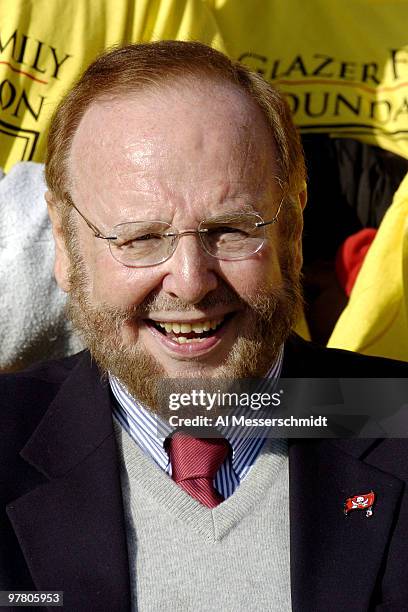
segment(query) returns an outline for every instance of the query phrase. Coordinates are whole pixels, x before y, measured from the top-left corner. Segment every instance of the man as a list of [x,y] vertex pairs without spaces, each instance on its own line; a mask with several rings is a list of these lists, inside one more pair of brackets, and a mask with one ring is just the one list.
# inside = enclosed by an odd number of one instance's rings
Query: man
[[[56,246],[55,272],[58,283],[70,296],[69,313],[90,351],[1,379],[4,473],[1,557],[2,589],[63,591],[67,610],[260,610],[367,610],[383,603],[386,610],[401,610],[408,600],[407,549],[401,536],[406,525],[405,482],[408,464],[405,441],[298,441],[290,444],[260,436],[238,441],[230,434],[205,440],[180,432],[158,435],[151,423],[164,426],[165,407],[160,403],[161,380],[263,377],[407,376],[406,365],[311,346],[290,334],[300,306],[301,211],[306,202],[304,165],[299,141],[284,100],[259,77],[202,44],[167,42],[114,49],[93,63],[56,112],[50,132],[46,176],[49,189],[47,198]],[[373,517],[358,509],[345,517],[344,503],[366,503],[375,496]]]

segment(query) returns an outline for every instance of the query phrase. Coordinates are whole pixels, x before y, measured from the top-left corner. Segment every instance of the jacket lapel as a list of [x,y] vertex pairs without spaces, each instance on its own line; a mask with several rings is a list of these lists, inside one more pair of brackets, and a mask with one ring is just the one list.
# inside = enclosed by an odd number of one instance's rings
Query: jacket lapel
[[[63,590],[65,608],[79,611],[130,610],[129,573],[120,480],[108,389],[101,381],[97,368],[91,364],[86,353],[62,386],[37,429],[21,452],[22,457],[37,470],[28,492],[8,505],[8,514],[17,536],[37,590]],[[388,472],[378,445],[370,450],[373,440],[331,441],[302,440],[290,442],[290,480],[291,582],[293,611],[300,612],[327,610],[339,612],[353,607],[349,604],[358,598],[358,609],[365,610],[371,603],[392,527],[394,512],[402,494],[403,482]],[[364,511],[355,510],[346,518],[342,509],[346,498],[373,490],[377,494],[373,516],[367,518]],[[41,473],[44,483],[37,484]]]
[[[375,440],[336,441],[332,440],[312,441],[292,441],[290,448],[290,504],[292,605],[294,612],[313,612],[320,610],[343,611],[347,609],[367,610],[373,602],[377,582],[393,523],[395,510],[402,494],[403,482],[397,478],[370,464],[370,449]],[[364,510],[354,510],[346,517],[343,510],[345,500],[355,495],[369,493],[372,489],[375,493],[376,499],[372,517],[367,517]],[[364,462],[359,458],[364,452]]]
[[21,456],[45,476],[44,484],[32,488],[28,493],[10,503],[7,510],[37,590],[64,590],[64,607],[74,610],[129,610],[130,595],[128,563],[119,471],[112,425],[111,409],[108,388],[101,383],[97,367],[90,365],[90,355],[86,354],[64,383],[40,424],[22,451]]

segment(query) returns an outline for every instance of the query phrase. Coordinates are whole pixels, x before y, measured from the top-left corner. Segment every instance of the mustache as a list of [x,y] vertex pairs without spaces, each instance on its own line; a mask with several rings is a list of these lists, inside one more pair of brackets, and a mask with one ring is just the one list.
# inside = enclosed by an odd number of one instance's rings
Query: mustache
[[192,304],[176,297],[171,297],[165,294],[155,291],[149,294],[140,304],[131,306],[125,308],[113,307],[107,304],[101,304],[105,313],[115,318],[125,322],[138,318],[147,318],[158,312],[162,313],[171,311],[195,313],[201,313],[217,306],[227,306],[236,309],[241,309],[248,306],[245,301],[238,296],[234,291],[226,287],[226,288],[216,290],[212,293],[207,295],[198,303]]
[[200,314],[214,307],[227,306],[235,310],[255,312],[259,318],[268,321],[273,314],[276,304],[284,297],[289,298],[283,286],[273,287],[266,285],[258,289],[257,296],[245,299],[241,297],[230,287],[223,285],[206,296],[198,303],[192,304],[181,299],[161,293],[160,290],[151,292],[140,304],[123,308],[103,303],[96,306],[88,302],[87,308],[95,311],[94,313],[106,320],[109,320],[119,326],[124,323],[130,322],[136,319],[152,317],[154,313],[175,312],[187,312]]
[[194,304],[189,303],[178,297],[171,297],[168,295],[160,293],[152,293],[135,308],[135,313],[139,316],[146,316],[156,312],[176,311],[181,312],[207,311],[217,306],[226,306],[241,307],[245,306],[245,302],[231,289],[226,286],[219,288],[208,294],[199,302]]

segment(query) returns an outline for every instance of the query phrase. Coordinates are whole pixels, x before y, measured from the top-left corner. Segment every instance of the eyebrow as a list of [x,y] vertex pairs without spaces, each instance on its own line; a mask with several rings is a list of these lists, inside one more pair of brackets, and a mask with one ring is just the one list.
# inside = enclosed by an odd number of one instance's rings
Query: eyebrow
[[202,221],[213,222],[225,222],[234,221],[241,218],[249,214],[247,213],[261,215],[251,207],[249,210],[229,211],[220,215],[203,218]]
[[[248,213],[257,215],[262,218],[264,217],[259,211],[255,210],[251,203],[245,203],[241,209],[242,210],[231,210],[216,216],[206,217],[201,219],[201,222],[226,223],[239,220],[247,215]],[[68,204],[72,206],[80,215],[94,232],[95,234],[102,238],[109,238],[102,234],[98,228],[84,216],[82,212],[77,208],[69,192],[65,192],[64,197]],[[158,221],[164,221],[161,219],[155,219],[151,220],[147,219],[138,219],[134,220],[130,220],[119,223],[113,226],[113,230],[119,226],[129,224],[136,222],[146,222],[146,223]],[[116,239],[118,236],[113,236],[109,239]],[[174,227],[172,223],[166,221],[169,225]]]

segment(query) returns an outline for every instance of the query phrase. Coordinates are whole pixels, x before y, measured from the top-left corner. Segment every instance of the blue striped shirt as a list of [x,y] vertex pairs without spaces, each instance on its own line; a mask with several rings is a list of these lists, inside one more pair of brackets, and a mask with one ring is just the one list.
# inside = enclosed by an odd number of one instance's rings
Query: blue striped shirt
[[[168,423],[141,405],[114,376],[109,375],[110,386],[115,399],[113,410],[113,414],[120,424],[145,453],[160,467],[171,476],[171,463],[164,445],[166,439],[175,429]],[[264,444],[267,434],[267,430],[261,429],[256,437],[250,435],[246,436],[231,427],[223,427],[220,431],[230,444],[233,452],[228,456],[215,476],[214,485],[220,494],[226,499],[234,492],[254,464]],[[265,378],[269,380],[274,379],[276,385],[281,373],[283,354],[283,346],[275,363],[268,372]]]

